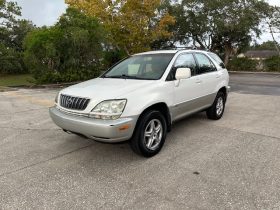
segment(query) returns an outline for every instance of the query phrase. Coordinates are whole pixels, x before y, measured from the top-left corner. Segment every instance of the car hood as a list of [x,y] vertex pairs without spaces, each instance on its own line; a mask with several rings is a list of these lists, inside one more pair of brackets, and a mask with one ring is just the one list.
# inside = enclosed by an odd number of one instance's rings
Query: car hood
[[92,99],[95,101],[101,101],[111,99],[119,99],[123,97],[127,94],[147,85],[153,84],[156,81],[144,80],[121,79],[101,78],[98,78],[91,80],[75,85],[69,87],[61,91],[62,94],[64,94],[72,96],[83,97]]

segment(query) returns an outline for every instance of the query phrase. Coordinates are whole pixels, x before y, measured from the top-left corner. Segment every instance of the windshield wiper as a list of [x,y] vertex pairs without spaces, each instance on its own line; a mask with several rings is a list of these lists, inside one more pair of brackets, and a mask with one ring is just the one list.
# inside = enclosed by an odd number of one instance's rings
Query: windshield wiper
[[123,74],[121,75],[107,76],[104,77],[107,78],[115,78],[130,79],[142,79],[144,78],[140,78],[136,76],[126,75],[127,74]]

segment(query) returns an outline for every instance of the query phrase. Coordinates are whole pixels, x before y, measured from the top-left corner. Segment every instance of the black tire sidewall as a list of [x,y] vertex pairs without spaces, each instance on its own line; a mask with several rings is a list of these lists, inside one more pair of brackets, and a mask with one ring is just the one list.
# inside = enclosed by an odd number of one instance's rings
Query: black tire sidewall
[[[146,157],[151,157],[157,154],[162,148],[165,142],[167,131],[167,125],[166,120],[162,114],[158,111],[148,111],[147,113],[142,116],[139,122],[138,129],[138,136],[135,136],[137,140],[138,141],[134,143],[137,143],[141,154]],[[144,136],[146,127],[151,120],[154,120],[152,119],[156,119],[160,121],[162,125],[163,129],[163,133],[162,138],[160,144],[156,150],[149,150],[146,146],[144,140]]]
[[[224,114],[225,106],[225,97],[223,93],[221,92],[220,91],[217,95],[216,100],[215,98],[215,103],[213,105],[213,110],[215,113],[216,118],[218,119],[222,118],[223,114]],[[223,109],[221,114],[219,116],[217,113],[217,108],[216,108],[219,98],[222,98],[223,102]]]
[[[226,100],[225,96],[226,97],[224,93],[222,92],[218,92],[216,97],[211,107],[206,111],[207,115],[208,118],[214,120],[218,120],[222,118],[225,110],[225,104]],[[221,96],[223,100],[223,109],[221,114],[219,115],[218,116],[216,107],[218,100]]]

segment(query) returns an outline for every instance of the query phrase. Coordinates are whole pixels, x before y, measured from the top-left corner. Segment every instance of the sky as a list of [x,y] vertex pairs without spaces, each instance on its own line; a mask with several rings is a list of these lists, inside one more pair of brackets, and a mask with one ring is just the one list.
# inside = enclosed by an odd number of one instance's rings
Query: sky
[[[22,14],[23,18],[31,20],[32,22],[38,26],[42,26],[45,25],[49,26],[54,24],[58,19],[60,15],[64,13],[67,7],[67,6],[64,2],[64,0],[13,0],[16,1],[22,8]],[[264,34],[263,34],[258,42],[263,42],[268,40],[272,40],[270,34],[266,33]],[[280,0],[266,0],[271,4],[280,6]],[[279,41],[280,40],[280,36],[278,36]]]
[[[267,41],[272,40],[271,34],[267,33],[264,33],[260,36],[260,40],[259,38],[258,43],[261,43]],[[280,0],[267,0],[268,3],[272,5],[275,5],[280,6]],[[280,41],[280,35],[276,35],[275,38],[278,40],[276,41]]]
[[65,12],[67,6],[64,2],[64,0],[13,0],[17,2],[20,7],[22,7],[22,16],[24,19],[28,19],[32,21],[35,25],[40,26],[46,25],[48,26],[52,25],[57,21],[61,14]]

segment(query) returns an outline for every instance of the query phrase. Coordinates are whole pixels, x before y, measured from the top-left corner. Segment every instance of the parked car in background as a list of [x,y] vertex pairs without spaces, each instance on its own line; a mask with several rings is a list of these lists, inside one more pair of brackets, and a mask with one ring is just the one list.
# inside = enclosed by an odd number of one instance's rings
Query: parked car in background
[[229,89],[229,75],[221,59],[214,53],[196,50],[170,50],[166,51],[155,51],[136,54],[118,63],[98,78],[69,87],[60,91],[56,98],[54,107],[50,108],[50,115],[55,124],[62,128],[65,132],[81,135],[97,141],[112,143],[130,140],[131,148],[137,153],[146,157],[154,156],[159,152],[164,144],[167,133],[171,129],[174,122],[197,112],[205,111],[209,119],[218,120],[223,116]]

